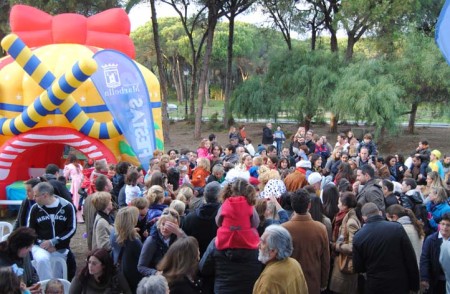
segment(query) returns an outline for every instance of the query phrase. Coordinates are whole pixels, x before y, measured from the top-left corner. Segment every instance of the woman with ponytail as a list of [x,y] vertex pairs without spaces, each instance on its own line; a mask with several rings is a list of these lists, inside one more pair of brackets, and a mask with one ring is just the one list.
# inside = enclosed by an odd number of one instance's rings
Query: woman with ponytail
[[425,235],[423,228],[423,224],[418,220],[413,211],[402,206],[398,204],[390,205],[386,210],[386,217],[391,221],[397,221],[402,225],[406,232],[413,246],[418,264],[419,264],[422,247]]

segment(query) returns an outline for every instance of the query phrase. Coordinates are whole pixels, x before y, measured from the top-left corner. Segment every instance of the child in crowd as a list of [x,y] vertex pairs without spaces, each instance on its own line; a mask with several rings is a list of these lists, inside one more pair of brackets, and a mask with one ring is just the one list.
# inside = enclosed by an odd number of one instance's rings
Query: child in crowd
[[147,199],[143,197],[138,197],[140,198],[136,198],[131,201],[130,205],[133,206],[137,207],[139,211],[138,221],[136,227],[141,238],[141,241],[144,242],[148,236],[150,227],[148,225],[147,221],[147,217],[149,209],[149,203]]
[[197,151],[198,158],[206,158],[210,160],[211,160],[213,156],[211,153],[210,146],[211,148],[211,142],[207,139],[202,139],[198,148]]
[[114,164],[110,164],[108,168],[107,176],[111,181],[114,176],[115,176],[116,172],[116,165]]
[[206,180],[207,178],[210,174],[210,161],[206,158],[198,158],[197,161],[197,167],[194,169],[191,182],[194,187],[204,187],[206,184]]
[[164,200],[165,198],[164,194],[164,190],[161,186],[157,185],[152,185],[148,190],[146,196],[147,201],[148,199],[149,205],[149,210],[147,214],[147,222],[150,227],[157,221],[162,213],[163,210],[168,207],[168,206],[164,204]]
[[368,149],[369,155],[369,156],[378,154],[376,145],[375,144],[373,141],[372,134],[368,133],[364,135],[363,140],[359,145],[358,152],[359,153],[362,147],[366,147]]
[[107,175],[108,171],[107,163],[105,159],[101,159],[103,160],[99,160],[95,161],[94,166],[95,169],[92,172],[90,176],[90,185],[89,189],[88,194],[92,194],[92,193],[96,192],[95,183],[96,180],[99,175]]
[[126,197],[126,204],[129,205],[134,198],[141,197],[142,195],[142,191],[138,185],[137,186],[138,179],[139,179],[141,175],[140,174],[136,169],[133,169],[128,172],[126,179],[125,193]]
[[45,290],[45,294],[63,294],[65,293],[63,284],[60,280],[56,279],[51,279],[47,284]]
[[190,180],[188,174],[188,170],[187,166],[183,165],[179,165],[181,166],[178,166],[178,170],[180,174],[179,179],[179,186],[181,186],[185,184],[190,184]]
[[259,224],[259,217],[254,207],[256,200],[256,192],[254,187],[248,183],[248,181],[242,178],[237,178],[232,182],[228,183],[224,188],[221,195],[223,200],[223,204],[217,213],[216,222],[218,227],[215,245],[218,250],[233,249],[257,249],[259,242],[259,235],[257,231]]

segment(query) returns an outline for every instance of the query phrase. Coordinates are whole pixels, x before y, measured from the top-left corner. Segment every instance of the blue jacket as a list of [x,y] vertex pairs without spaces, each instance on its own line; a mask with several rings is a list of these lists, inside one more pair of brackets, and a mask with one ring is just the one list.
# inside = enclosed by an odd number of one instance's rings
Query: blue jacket
[[450,205],[446,202],[435,205],[431,202],[430,201],[427,205],[427,211],[431,213],[432,217],[429,221],[430,224],[434,231],[437,231],[438,225],[441,220],[442,216],[446,213],[450,213]]

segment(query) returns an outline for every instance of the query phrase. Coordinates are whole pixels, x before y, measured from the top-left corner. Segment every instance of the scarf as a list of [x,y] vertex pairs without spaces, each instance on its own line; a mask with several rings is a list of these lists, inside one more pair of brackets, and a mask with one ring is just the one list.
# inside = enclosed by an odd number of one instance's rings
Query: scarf
[[97,211],[97,213],[100,217],[104,219],[111,225],[115,224],[114,223],[114,220],[112,216],[105,213],[106,212],[101,211]]
[[349,210],[347,208],[346,210],[340,211],[338,213],[335,217],[332,224],[333,231],[332,234],[332,239],[334,243],[338,238],[339,236],[339,231],[340,227],[342,224],[343,220],[347,214]]

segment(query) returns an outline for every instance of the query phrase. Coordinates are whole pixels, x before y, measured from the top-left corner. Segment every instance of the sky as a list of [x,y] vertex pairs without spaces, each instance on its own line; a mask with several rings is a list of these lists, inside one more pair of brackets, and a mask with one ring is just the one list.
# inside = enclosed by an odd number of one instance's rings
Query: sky
[[[129,16],[131,23],[131,31],[133,31],[139,27],[150,21],[151,14],[150,7],[149,3],[141,3],[133,8],[130,12]],[[256,24],[262,24],[265,19],[261,12],[257,12],[247,15],[239,15],[237,18],[238,21],[242,21],[251,23]],[[157,6],[157,17],[162,17],[179,16],[174,12],[173,8],[166,4],[160,3]]]

